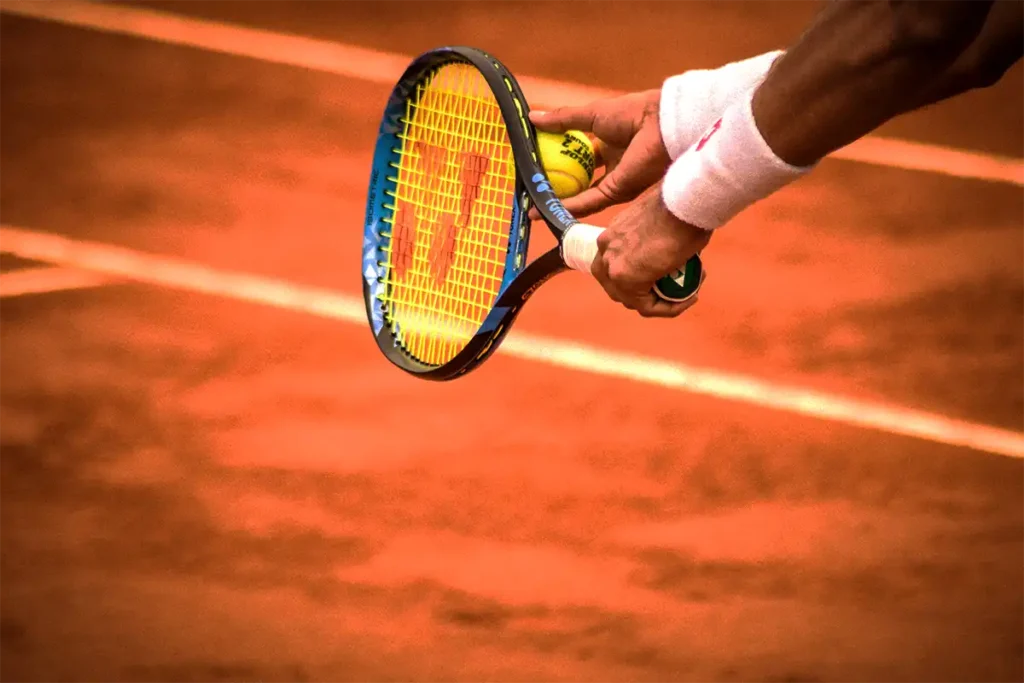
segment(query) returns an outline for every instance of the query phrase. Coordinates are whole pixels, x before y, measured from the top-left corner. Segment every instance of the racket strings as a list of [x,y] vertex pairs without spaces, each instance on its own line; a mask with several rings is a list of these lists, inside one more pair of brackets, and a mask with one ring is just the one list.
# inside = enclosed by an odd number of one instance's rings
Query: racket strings
[[440,365],[452,359],[478,330],[498,296],[505,269],[515,181],[514,162],[500,110],[483,76],[472,66],[461,64],[444,65],[420,84],[407,103],[395,176],[390,226],[383,302],[396,339],[414,357],[427,364]]

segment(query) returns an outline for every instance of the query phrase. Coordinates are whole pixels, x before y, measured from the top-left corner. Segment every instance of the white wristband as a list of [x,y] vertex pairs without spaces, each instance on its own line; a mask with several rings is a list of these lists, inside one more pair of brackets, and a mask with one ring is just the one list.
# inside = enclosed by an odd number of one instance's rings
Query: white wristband
[[712,124],[699,141],[674,161],[664,179],[662,195],[668,209],[681,220],[706,230],[712,230],[724,224],[741,211],[810,171],[814,166],[796,167],[785,162],[772,151],[757,128],[752,111],[753,91],[726,110],[722,118]]
[[726,65],[716,69],[695,69],[669,78],[663,83],[659,108],[659,119],[663,142],[671,159],[675,160],[699,139],[700,135],[716,120],[720,117],[727,107],[758,86],[764,79],[775,60],[784,53],[778,50]]

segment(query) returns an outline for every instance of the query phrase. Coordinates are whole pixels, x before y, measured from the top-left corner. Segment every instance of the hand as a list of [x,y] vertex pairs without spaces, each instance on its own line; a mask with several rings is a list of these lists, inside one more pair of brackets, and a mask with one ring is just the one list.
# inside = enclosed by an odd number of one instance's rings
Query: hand
[[[562,107],[549,112],[532,111],[529,118],[538,129],[558,133],[573,129],[591,133],[598,138],[598,157],[604,161],[605,174],[596,184],[573,197],[563,200],[564,207],[576,217],[583,217],[635,198],[663,177],[671,162],[662,140],[659,121],[659,109],[661,92],[659,88],[598,101],[581,107]],[[534,209],[530,211],[531,220],[539,218]]]
[[652,290],[656,281],[680,267],[707,245],[711,236],[710,232],[683,222],[668,210],[663,201],[660,181],[618,214],[597,240],[598,254],[591,267],[592,273],[612,299],[645,317],[676,317],[696,302],[696,296],[686,302],[674,303],[661,300]]

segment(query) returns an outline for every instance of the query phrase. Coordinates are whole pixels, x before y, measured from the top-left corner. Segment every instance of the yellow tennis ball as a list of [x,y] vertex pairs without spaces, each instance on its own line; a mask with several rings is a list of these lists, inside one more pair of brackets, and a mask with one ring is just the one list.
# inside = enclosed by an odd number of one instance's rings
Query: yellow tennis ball
[[564,133],[551,133],[537,130],[537,138],[541,161],[556,196],[562,199],[578,194],[590,186],[593,176],[595,164],[595,154],[594,147],[587,135],[580,131],[568,131]]

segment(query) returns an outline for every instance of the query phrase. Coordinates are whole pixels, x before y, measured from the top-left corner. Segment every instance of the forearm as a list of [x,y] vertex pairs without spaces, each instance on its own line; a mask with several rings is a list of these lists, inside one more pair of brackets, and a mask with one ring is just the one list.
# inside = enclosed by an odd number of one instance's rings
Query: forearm
[[[673,161],[698,139],[726,108],[761,85],[773,64],[785,52],[777,50],[721,66],[716,69],[694,69],[669,78],[663,84],[660,95],[660,124],[664,146]],[[945,70],[933,74],[930,80],[925,79],[917,93],[910,92],[897,113],[902,114],[955,96],[973,89],[993,85],[1024,53],[1024,3],[1020,0],[995,0],[981,30],[970,43]]]
[[944,2],[859,2],[848,0],[831,4],[793,47],[778,59],[753,97],[753,114],[763,138],[779,158],[797,167],[809,166],[831,152],[863,136],[895,116],[946,96],[939,76],[952,67],[980,33],[992,3],[984,0],[948,0]]

